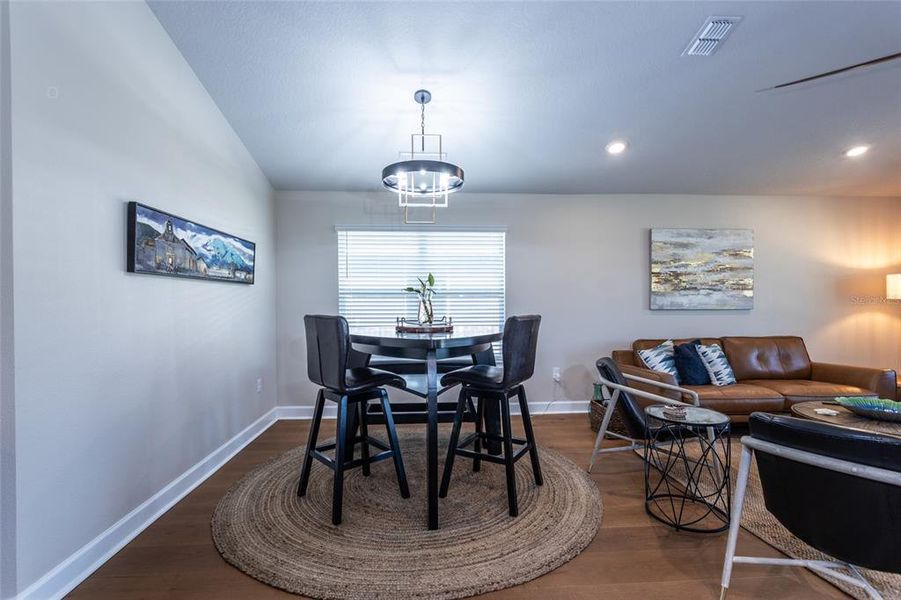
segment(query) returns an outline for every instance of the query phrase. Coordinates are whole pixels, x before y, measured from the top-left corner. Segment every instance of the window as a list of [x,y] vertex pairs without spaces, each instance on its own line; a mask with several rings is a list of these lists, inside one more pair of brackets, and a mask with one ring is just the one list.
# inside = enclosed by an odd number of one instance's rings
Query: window
[[339,263],[339,313],[346,317],[351,326],[380,326],[393,325],[397,317],[416,318],[418,306],[417,295],[401,291],[406,287],[417,285],[416,277],[433,273],[436,279],[433,303],[436,318],[446,315],[452,317],[455,324],[503,327],[505,315],[505,232],[501,230],[386,230],[338,227],[337,231]]

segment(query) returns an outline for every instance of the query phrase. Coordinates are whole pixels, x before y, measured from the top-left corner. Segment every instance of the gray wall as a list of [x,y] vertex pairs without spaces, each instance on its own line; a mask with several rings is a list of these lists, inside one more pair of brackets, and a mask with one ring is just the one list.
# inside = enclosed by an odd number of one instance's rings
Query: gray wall
[[[507,227],[507,314],[537,312],[544,315],[535,377],[530,384],[530,400],[538,404],[551,400],[584,400],[588,397],[595,359],[640,337],[794,334],[805,336],[813,359],[898,368],[901,355],[901,305],[877,302],[884,293],[884,273],[901,270],[901,199],[626,195],[611,196],[484,195],[463,192],[451,198],[451,208],[439,210],[439,225],[498,225]],[[395,198],[387,193],[277,192],[278,258],[279,405],[309,405],[315,393],[306,378],[302,315],[313,312],[334,313],[337,309],[337,269],[336,224],[396,224],[401,221]],[[752,228],[755,232],[755,308],[749,311],[665,312],[649,310],[649,230],[653,227],[721,227]],[[563,369],[563,387],[555,388],[551,375],[554,365]]]
[[9,5],[8,0],[0,0],[0,598],[12,597],[16,590],[15,545],[15,432],[14,369],[12,273],[12,210],[10,88]]
[[[272,192],[269,184],[145,3],[13,3],[11,7],[15,323],[18,583],[21,590],[91,540],[275,405],[275,231]],[[257,242],[257,284],[250,286],[126,274],[125,269],[126,201],[137,200]],[[264,379],[263,393],[256,392],[256,378]]]

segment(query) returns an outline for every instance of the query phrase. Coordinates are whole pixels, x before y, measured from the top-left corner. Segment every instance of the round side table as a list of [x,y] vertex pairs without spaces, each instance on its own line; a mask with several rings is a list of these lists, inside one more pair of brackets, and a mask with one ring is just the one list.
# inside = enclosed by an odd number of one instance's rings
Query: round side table
[[646,512],[655,519],[680,531],[703,533],[723,532],[729,527],[731,507],[731,452],[729,439],[730,421],[726,415],[712,410],[690,406],[686,407],[686,416],[680,419],[667,416],[663,411],[664,405],[653,405],[645,408],[647,419],[647,441],[644,452],[645,470]]

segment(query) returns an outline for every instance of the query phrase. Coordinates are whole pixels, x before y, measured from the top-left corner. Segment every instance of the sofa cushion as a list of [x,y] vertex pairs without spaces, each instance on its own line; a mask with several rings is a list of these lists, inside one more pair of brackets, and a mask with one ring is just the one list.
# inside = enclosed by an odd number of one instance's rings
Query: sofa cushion
[[675,365],[674,354],[674,343],[670,340],[668,340],[653,348],[639,350],[638,354],[641,360],[646,367],[654,371],[660,371],[672,375],[678,385],[679,379],[678,372]]
[[854,386],[819,381],[792,379],[787,380],[767,379],[759,380],[742,380],[741,383],[770,389],[782,395],[785,399],[785,409],[787,410],[795,403],[835,398],[841,396],[878,396],[875,392]]
[[725,386],[704,385],[700,386],[683,386],[697,392],[701,406],[729,415],[736,414],[749,414],[754,411],[775,412],[781,412],[785,409],[782,395],[767,388],[741,383]]
[[[665,338],[663,339],[639,339],[634,341],[632,345],[632,351],[637,362],[634,364],[643,365],[637,351],[656,347],[669,340]],[[709,345],[714,343],[721,344],[719,338],[691,338],[679,339],[672,338],[668,339],[675,344],[682,344],[695,342],[699,339],[701,344]]]
[[711,381],[706,365],[700,355],[698,349],[700,342],[698,339],[688,343],[674,346],[674,358],[676,369],[679,375],[679,380],[682,385],[709,385]]
[[722,346],[738,381],[756,379],[809,379],[811,375],[811,362],[803,339],[795,336],[772,336],[768,337],[722,337]]
[[708,372],[712,384],[718,386],[732,385],[738,382],[726,356],[721,347],[717,344],[711,345],[699,345],[698,350],[701,358]]

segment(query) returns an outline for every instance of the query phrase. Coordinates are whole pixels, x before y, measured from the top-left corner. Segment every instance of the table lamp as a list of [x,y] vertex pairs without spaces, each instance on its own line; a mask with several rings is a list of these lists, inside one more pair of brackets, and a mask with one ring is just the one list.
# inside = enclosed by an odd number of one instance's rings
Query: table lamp
[[889,300],[901,300],[901,273],[897,274],[890,274],[886,275],[886,298]]

